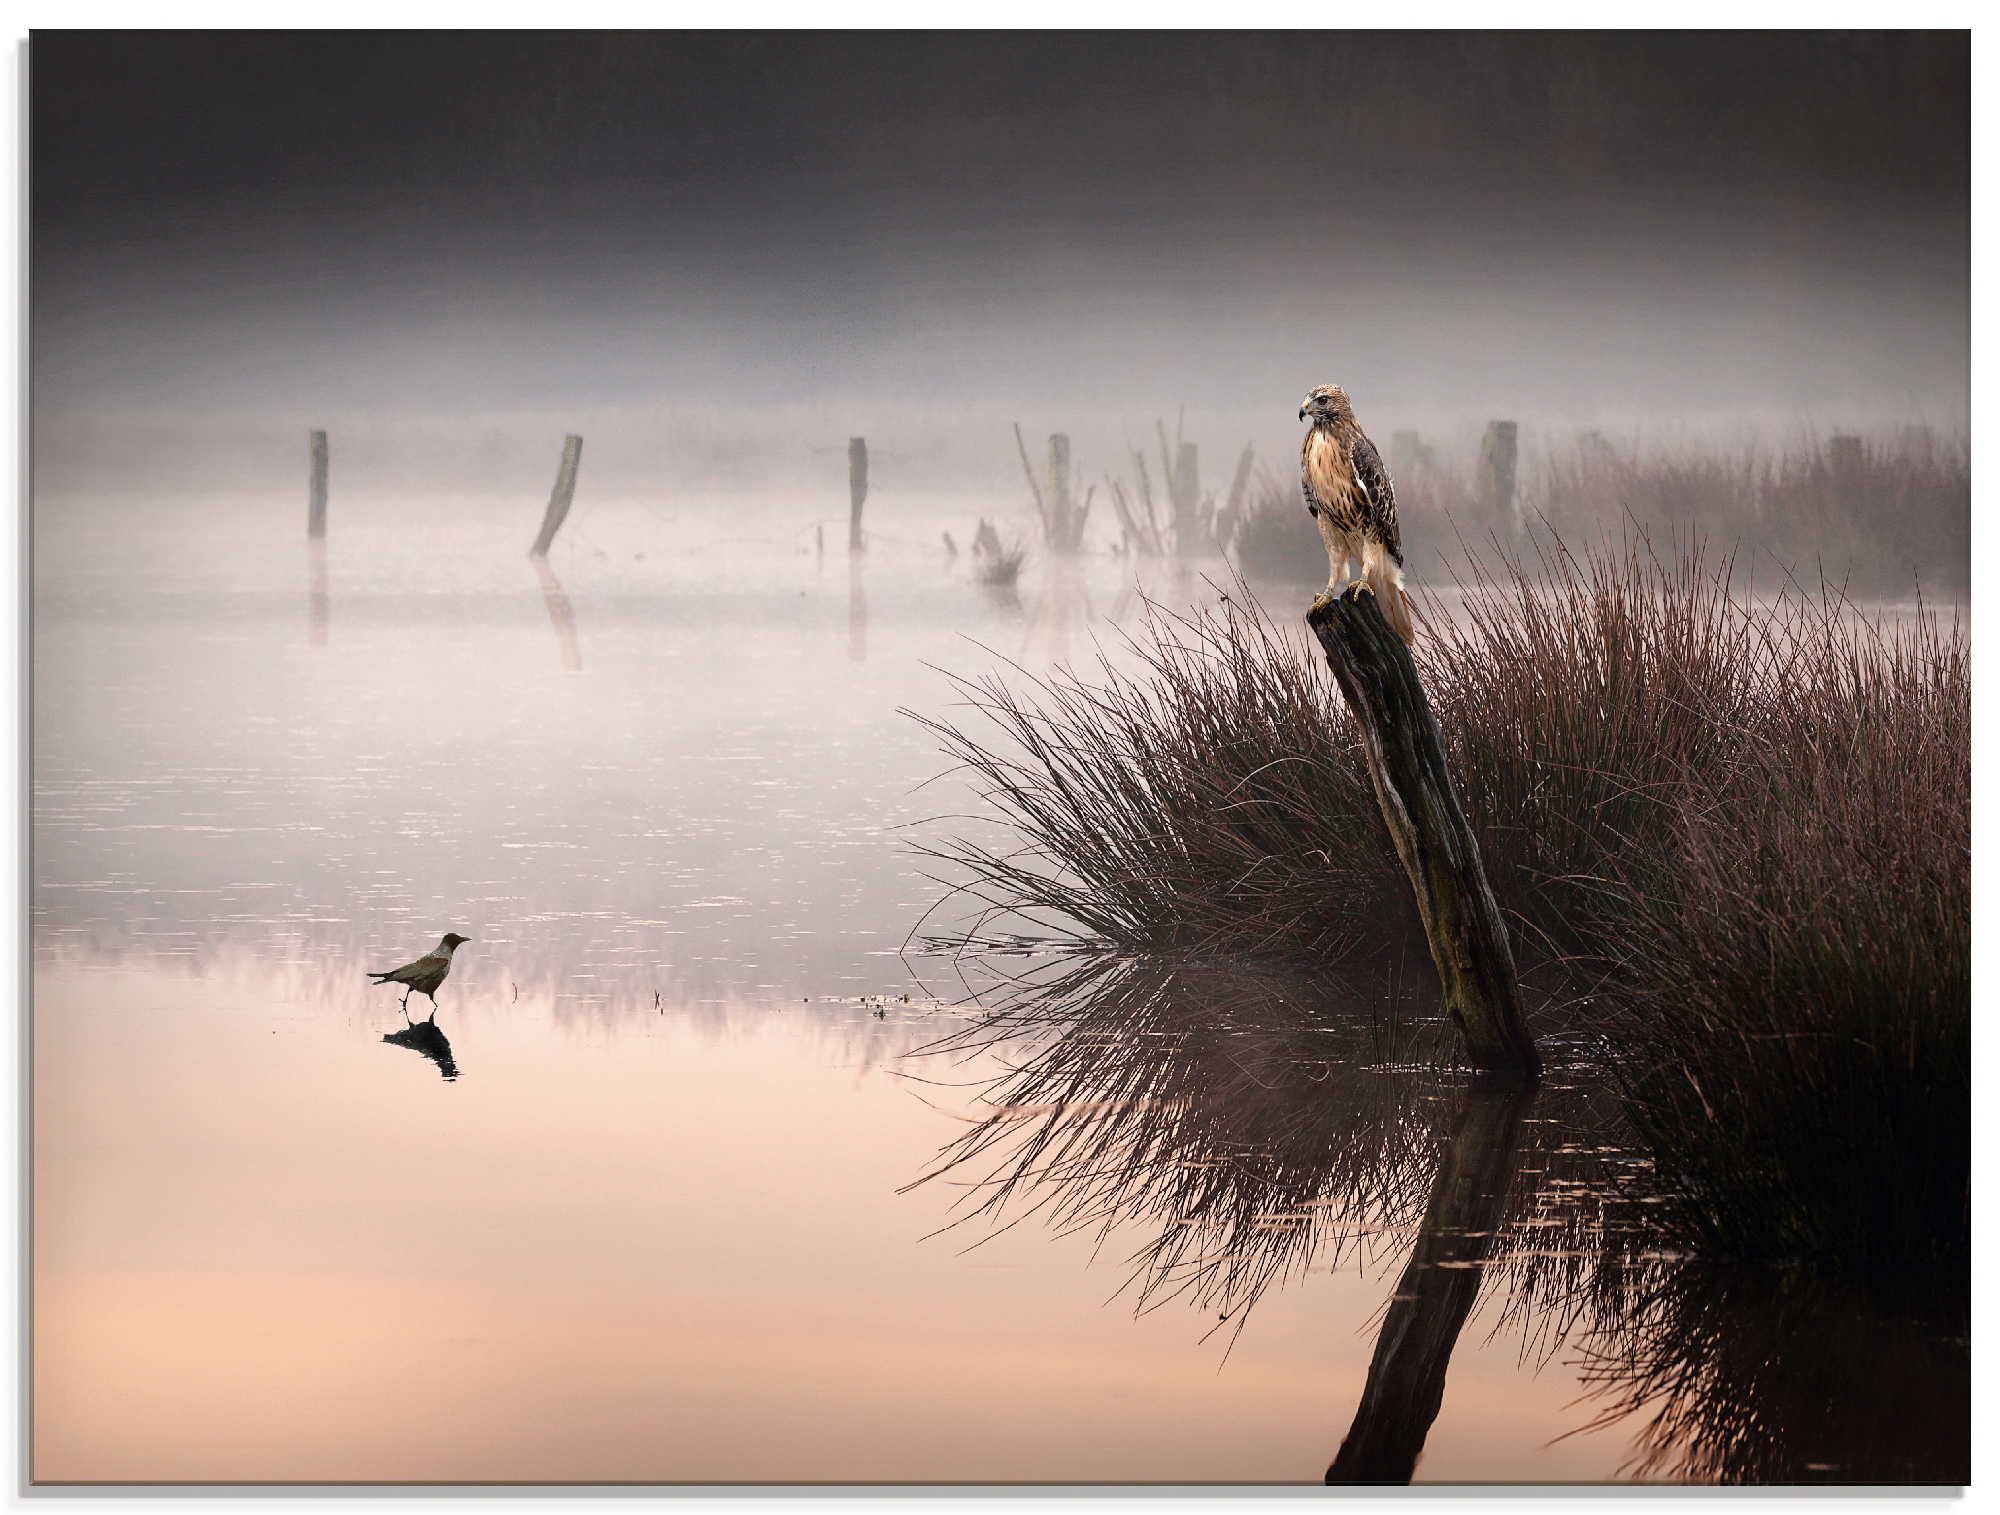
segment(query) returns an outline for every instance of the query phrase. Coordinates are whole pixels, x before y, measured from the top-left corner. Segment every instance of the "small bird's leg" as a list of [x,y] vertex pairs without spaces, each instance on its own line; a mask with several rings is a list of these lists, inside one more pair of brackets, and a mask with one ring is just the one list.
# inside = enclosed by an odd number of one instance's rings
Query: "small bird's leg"
[[409,998],[412,990],[406,988],[406,992],[400,1003],[403,1010],[407,1018],[407,1007]]

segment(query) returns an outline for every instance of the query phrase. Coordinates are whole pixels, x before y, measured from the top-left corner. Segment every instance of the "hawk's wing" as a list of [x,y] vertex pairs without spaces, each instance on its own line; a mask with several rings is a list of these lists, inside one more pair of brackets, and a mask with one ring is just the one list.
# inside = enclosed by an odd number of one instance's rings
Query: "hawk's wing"
[[1388,472],[1374,444],[1364,435],[1358,435],[1350,450],[1350,460],[1357,484],[1366,502],[1365,522],[1371,534],[1378,537],[1398,566],[1402,564],[1399,528],[1393,486]]
[[1309,476],[1302,462],[1301,485],[1302,493],[1309,516],[1317,518],[1318,514],[1318,501]]

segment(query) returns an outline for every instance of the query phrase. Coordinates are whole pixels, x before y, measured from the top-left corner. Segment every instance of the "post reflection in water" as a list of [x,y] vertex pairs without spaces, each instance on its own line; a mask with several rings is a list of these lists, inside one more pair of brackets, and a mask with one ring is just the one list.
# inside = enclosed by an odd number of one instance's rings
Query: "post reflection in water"
[[564,671],[574,673],[584,671],[574,610],[563,586],[545,555],[531,555],[540,582]]
[[1402,1260],[1349,1429],[1327,1474],[1328,1483],[1409,1483],[1440,1413],[1452,1352],[1486,1285],[1531,1360],[1580,1362],[1597,1414],[1579,1406],[1568,1435],[1631,1422],[1637,1439],[1625,1476],[1691,1482],[1964,1482],[1968,1477],[1968,1357],[1962,1316],[1890,1306],[1770,1270],[1701,1263],[1662,1249],[1652,1223],[1666,1199],[1625,1133],[1603,1071],[1555,1046],[1541,1087],[1454,1071],[1440,1056],[1453,1046],[1436,1005],[1385,977],[1098,959],[1041,984],[1007,985],[984,1021],[924,1048],[934,1056],[1005,1048],[1012,1071],[985,1089],[986,1113],[919,1180],[970,1182],[970,1208],[956,1223],[1010,1224],[1038,1213],[1054,1230],[1098,1234],[1136,1225],[1154,1236],[1131,1255],[1134,1306],[1143,1313],[1178,1297],[1239,1334],[1263,1292],[1318,1267]]
[[1093,615],[1087,583],[1080,561],[1070,556],[1051,556],[1046,563],[1043,575],[1043,588],[1030,631],[1028,651],[1037,652],[1050,663],[1065,663],[1071,658],[1073,634],[1078,626],[1089,624]]
[[848,654],[851,661],[866,661],[868,649],[868,608],[864,572],[865,558],[863,552],[850,550],[849,569]]
[[1480,1289],[1493,1240],[1504,1221],[1522,1121],[1536,1094],[1531,1081],[1482,1075],[1465,1087],[1456,1121],[1443,1150],[1423,1225],[1382,1324],[1359,1409],[1326,1477],[1327,1483],[1408,1484],[1441,1404],[1451,1354]]
[[382,1036],[383,1042],[415,1051],[436,1064],[443,1078],[448,1082],[459,1078],[459,1070],[455,1062],[449,1041],[437,1026],[434,1016],[424,1020],[411,1022],[403,1030]]
[[329,627],[329,589],[326,544],[323,538],[310,538],[308,544],[309,593],[308,598],[308,628],[309,644],[315,646],[327,646]]

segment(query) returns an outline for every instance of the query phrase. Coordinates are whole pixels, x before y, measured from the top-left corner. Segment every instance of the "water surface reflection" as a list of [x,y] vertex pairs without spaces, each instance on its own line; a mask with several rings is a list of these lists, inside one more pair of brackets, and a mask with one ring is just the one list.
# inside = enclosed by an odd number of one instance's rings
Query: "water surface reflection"
[[459,1073],[449,1041],[435,1023],[435,1010],[426,1020],[411,1022],[400,1031],[383,1035],[382,1042],[414,1050],[435,1064],[446,1081],[457,1080]]
[[[1661,1248],[1649,1220],[1667,1199],[1621,1127],[1605,1077],[1582,1045],[1548,1044],[1549,1074],[1540,1086],[1456,1070],[1431,993],[1374,968],[1313,975],[1235,965],[1099,960],[999,991],[985,1019],[924,1050],[939,1058],[974,1050],[1005,1057],[1010,1070],[984,1090],[979,1118],[920,1180],[970,1184],[958,1225],[1008,1226],[1038,1214],[1054,1231],[1147,1236],[1130,1258],[1129,1292],[1141,1314],[1178,1299],[1239,1335],[1259,1300],[1319,1267],[1402,1262],[1377,1324],[1369,1367],[1327,1483],[1409,1483],[1447,1398],[1448,1368],[1482,1296],[1531,1361],[1578,1365],[1590,1398],[1567,1434],[1631,1426],[1640,1437],[1623,1475],[1664,1481],[1958,1483],[1968,1478],[1966,1346],[1962,1318],[1904,1300],[1888,1304],[1794,1274],[1702,1263]],[[1880,1410],[1885,1373],[1901,1393],[1894,1413]]]

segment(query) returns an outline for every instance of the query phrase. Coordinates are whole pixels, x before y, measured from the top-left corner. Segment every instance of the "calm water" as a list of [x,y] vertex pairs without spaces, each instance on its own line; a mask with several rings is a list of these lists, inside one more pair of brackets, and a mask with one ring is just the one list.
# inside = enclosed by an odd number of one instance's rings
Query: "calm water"
[[[345,499],[335,490],[329,551],[310,556],[300,501],[42,500],[37,518],[35,688],[35,1477],[41,1480],[1321,1481],[1337,1455],[1431,1480],[1960,1478],[1964,1337],[1759,1279],[1691,1287],[1629,1221],[1653,1196],[1574,1067],[1527,1104],[1431,1072],[1377,1023],[1378,986],[1114,966],[1078,982],[1028,959],[969,966],[981,1009],[950,964],[900,951],[941,892],[906,848],[970,802],[902,707],[943,710],[953,672],[1082,657],[1139,607],[1130,570],[1103,558],[988,591],[935,543],[974,525],[952,502],[871,502],[872,551],[851,567],[832,507],[824,555],[798,502],[721,499],[579,507],[543,576],[522,557],[539,513],[480,499]],[[414,1026],[363,974],[413,958],[448,928],[468,934],[432,1025]],[[1612,1272],[1576,1255],[1592,1224],[1630,1231]],[[1174,604],[1206,591],[1160,567],[1145,588]],[[1859,1413],[1884,1373],[1901,1385],[1899,1415]],[[1427,1430],[1401,1403],[1442,1391]],[[1035,994],[993,985],[1011,971],[1039,974]]]

